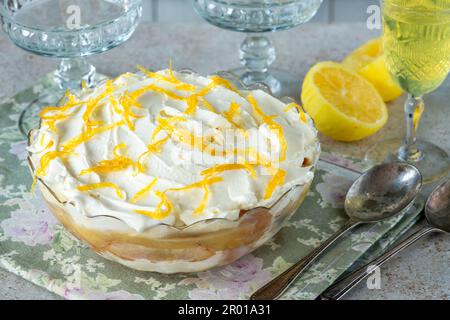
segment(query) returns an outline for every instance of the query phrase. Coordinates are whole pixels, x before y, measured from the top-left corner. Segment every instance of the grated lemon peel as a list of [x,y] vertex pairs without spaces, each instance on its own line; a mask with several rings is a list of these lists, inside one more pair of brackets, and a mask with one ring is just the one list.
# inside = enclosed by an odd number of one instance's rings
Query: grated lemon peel
[[132,197],[130,201],[131,203],[135,203],[139,201],[142,198],[149,192],[150,192],[153,187],[156,183],[158,179],[159,178],[154,178],[150,183],[140,190]]
[[207,204],[209,199],[209,194],[210,192],[208,186],[222,181],[224,180],[220,177],[205,177],[204,179],[186,186],[177,188],[170,188],[165,191],[165,192],[174,191],[184,191],[196,188],[202,188],[204,191],[204,195],[198,206],[194,211],[193,213],[196,214],[202,213],[206,207]]
[[101,160],[98,164],[87,169],[82,170],[78,175],[81,176],[90,173],[96,173],[100,175],[104,175],[116,171],[121,171],[131,166],[134,167],[135,165],[132,159],[122,156],[116,156],[110,160]]
[[169,200],[164,192],[159,191],[155,191],[155,195],[161,199],[161,200],[157,206],[155,211],[143,210],[134,210],[134,212],[151,218],[157,220],[162,220],[165,218],[169,216],[173,209],[173,205],[172,204]]
[[253,165],[247,164],[220,164],[204,170],[201,173],[201,175],[206,176],[210,176],[210,175],[226,171],[233,170],[245,170],[249,173],[252,178],[256,178],[256,172]]
[[272,195],[277,187],[283,184],[285,180],[286,175],[286,171],[282,170],[283,169],[278,169],[276,173],[273,175],[268,184],[265,190],[264,199],[269,199]]
[[76,188],[80,191],[85,192],[103,188],[112,188],[120,199],[125,199],[124,192],[119,186],[111,182],[100,182],[98,183],[88,184],[79,186]]
[[306,124],[307,122],[307,117],[301,106],[295,103],[290,103],[286,105],[284,109],[285,112],[288,112],[293,109],[296,109],[299,114],[299,120],[304,123]]

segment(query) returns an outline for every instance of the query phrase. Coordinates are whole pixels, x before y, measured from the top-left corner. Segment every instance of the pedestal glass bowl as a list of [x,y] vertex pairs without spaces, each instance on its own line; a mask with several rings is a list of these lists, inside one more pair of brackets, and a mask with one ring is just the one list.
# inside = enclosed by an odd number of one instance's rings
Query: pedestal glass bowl
[[272,32],[288,29],[307,22],[315,15],[323,0],[194,0],[195,11],[208,22],[221,28],[248,33],[240,48],[240,60],[244,67],[238,69],[230,70],[235,74],[247,85],[257,82],[263,82],[269,86],[273,94],[278,97],[287,96],[298,97],[301,79],[287,71],[269,68],[276,58],[275,50],[271,42],[263,33]]
[[[7,0],[0,3],[0,20],[3,30],[16,45],[25,50],[38,55],[52,57],[61,59],[58,69],[54,72],[54,80],[60,90],[81,88],[82,83],[90,87],[95,83],[95,67],[88,63],[84,57],[109,50],[119,45],[128,39],[136,28],[142,11],[141,0]],[[24,134],[37,125],[39,111],[44,105],[57,103],[52,100],[55,95],[49,95],[45,93],[35,99],[31,105],[23,111],[19,121],[19,127]]]

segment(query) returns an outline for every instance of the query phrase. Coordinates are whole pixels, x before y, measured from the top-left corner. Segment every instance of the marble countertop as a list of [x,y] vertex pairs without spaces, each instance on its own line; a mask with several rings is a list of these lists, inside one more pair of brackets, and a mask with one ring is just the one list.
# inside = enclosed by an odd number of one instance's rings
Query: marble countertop
[[[165,68],[171,58],[175,68],[188,67],[204,74],[215,71],[229,69],[238,66],[238,47],[243,38],[242,34],[217,29],[204,23],[198,24],[142,24],[127,43],[113,50],[89,59],[101,73],[113,76],[123,72],[133,70],[138,63],[152,69]],[[450,299],[450,235],[436,235],[428,238],[394,258],[381,268],[382,281],[380,289],[369,290],[364,282],[347,295],[345,299]],[[277,50],[277,59],[274,65],[280,68],[288,69],[302,78],[310,67],[317,61],[330,60],[339,61],[349,52],[367,40],[378,35],[380,31],[369,31],[364,24],[336,24],[330,25],[308,24],[302,27],[270,35]],[[0,99],[7,97],[29,86],[41,76],[53,70],[57,64],[57,60],[35,56],[16,47],[2,34],[0,38]],[[419,131],[419,135],[450,150],[450,128],[448,124],[450,117],[450,84],[448,80],[443,87],[426,98],[427,108]],[[324,148],[360,158],[369,146],[387,137],[402,137],[404,130],[402,98],[389,106],[390,119],[387,125],[377,134],[360,142],[348,144],[335,142],[325,137],[320,137]],[[61,299],[55,295],[18,277],[0,269],[0,299]]]

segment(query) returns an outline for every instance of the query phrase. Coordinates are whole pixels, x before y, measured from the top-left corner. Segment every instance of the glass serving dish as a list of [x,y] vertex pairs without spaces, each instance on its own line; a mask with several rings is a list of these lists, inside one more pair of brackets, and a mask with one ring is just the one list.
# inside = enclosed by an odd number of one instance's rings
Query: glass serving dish
[[[284,222],[292,216],[299,208],[309,191],[310,183],[294,186],[277,199],[271,207],[257,207],[247,210],[241,210],[238,220],[234,221],[226,219],[218,218],[200,221],[188,226],[180,227],[162,224],[151,227],[139,232],[129,227],[124,221],[106,214],[93,217],[87,217],[79,213],[75,205],[41,179],[37,178],[36,184],[43,196],[49,208],[58,220],[75,236],[89,245],[96,252],[105,258],[137,270],[164,273],[196,272],[231,263],[256,249],[273,237],[281,228]],[[244,90],[260,89],[270,93],[266,85],[257,83],[247,86],[240,82],[236,76],[228,72],[217,72],[218,75],[233,81]],[[320,154],[320,145],[317,138],[313,144],[314,158],[310,159],[309,170],[313,173]],[[31,153],[28,158],[29,167],[33,176],[36,168]],[[29,147],[33,141],[33,131],[30,131],[28,142]],[[178,72],[189,73],[195,73],[191,70],[185,69]],[[309,125],[314,126],[313,121],[308,117]],[[291,98],[285,98],[284,102],[292,102]]]
[[278,97],[288,96],[297,97],[300,90],[301,81],[300,77],[291,71],[277,69],[270,67],[276,58],[275,49],[267,36],[262,33],[279,31],[292,28],[309,21],[317,12],[323,0],[194,0],[194,8],[197,13],[208,22],[220,28],[247,33],[246,37],[240,47],[240,62],[245,67],[230,70],[235,74],[247,85],[259,82],[263,82],[270,87],[274,95]]
[[[16,46],[34,54],[61,59],[60,63],[54,74],[57,89],[63,92],[67,89],[74,90],[80,89],[83,83],[88,87],[94,86],[96,79],[96,68],[86,61],[85,57],[112,49],[129,39],[137,27],[142,11],[141,0],[9,0],[0,2],[0,22],[3,30]],[[37,125],[39,111],[46,105],[52,104],[56,101],[49,101],[51,95],[45,93],[33,101],[29,107],[25,109],[19,120],[19,126],[23,134],[27,135],[30,129]]]

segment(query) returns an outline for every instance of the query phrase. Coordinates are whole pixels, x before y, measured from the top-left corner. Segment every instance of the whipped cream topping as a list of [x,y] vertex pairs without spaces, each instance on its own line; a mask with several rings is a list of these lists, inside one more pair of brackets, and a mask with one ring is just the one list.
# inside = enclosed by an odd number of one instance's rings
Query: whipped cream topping
[[64,106],[48,107],[41,112],[41,127],[32,132],[29,149],[36,176],[75,206],[77,214],[85,217],[108,216],[115,217],[137,231],[161,224],[186,227],[198,221],[216,218],[237,220],[241,211],[260,206],[270,206],[294,185],[309,183],[314,178],[311,168],[318,156],[317,133],[308,117],[294,104],[286,104],[262,91],[237,91],[231,83],[219,77],[205,77],[165,70],[154,73],[143,69],[141,74],[125,74],[85,92],[78,97],[67,93]]

